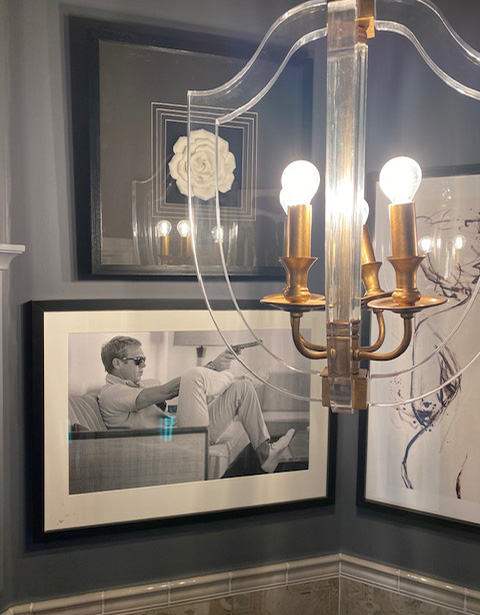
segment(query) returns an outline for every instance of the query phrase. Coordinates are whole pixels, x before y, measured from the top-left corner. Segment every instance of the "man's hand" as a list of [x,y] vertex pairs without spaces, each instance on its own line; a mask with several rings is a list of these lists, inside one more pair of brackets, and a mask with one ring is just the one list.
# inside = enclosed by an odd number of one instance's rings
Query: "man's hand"
[[213,360],[208,363],[207,366],[216,371],[222,371],[227,370],[230,368],[232,360],[236,357],[230,350],[225,350]]
[[164,384],[142,389],[136,399],[136,409],[139,410],[154,404],[159,404],[167,400],[177,397],[179,393],[180,383],[180,377],[178,377]]
[[164,396],[164,400],[169,400],[178,396],[179,392],[180,384],[181,377],[177,377],[166,383],[158,387],[161,391],[162,395]]

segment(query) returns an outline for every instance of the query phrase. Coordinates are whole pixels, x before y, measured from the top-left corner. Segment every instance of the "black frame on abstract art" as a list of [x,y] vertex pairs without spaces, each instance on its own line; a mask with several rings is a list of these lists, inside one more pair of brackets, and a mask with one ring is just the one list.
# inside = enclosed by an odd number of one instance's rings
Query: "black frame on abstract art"
[[[370,498],[366,495],[367,485],[368,445],[369,410],[360,413],[359,422],[357,491],[356,501],[358,506],[378,512],[397,516],[401,519],[408,519],[415,522],[433,524],[443,528],[449,528],[478,533],[479,523],[454,517],[383,501]],[[467,165],[444,167],[434,167],[423,170],[422,175],[425,179],[437,179],[441,182],[447,178],[460,178],[464,176],[477,176],[480,184],[480,164]],[[376,195],[378,194],[378,186],[379,172],[367,175],[366,195],[368,203],[375,208]],[[441,280],[436,287],[438,295],[443,293]],[[469,220],[473,224],[480,225],[480,210],[477,219]],[[417,208],[417,219],[420,214]],[[430,267],[430,272],[434,271]]]
[[[210,89],[233,76],[255,52],[256,44],[215,34],[209,35],[162,27],[98,21],[71,16],[68,20],[71,111],[78,274],[80,278],[125,276],[194,277],[196,272],[192,258],[182,261],[176,225],[180,218],[188,218],[186,198],[178,193],[174,181],[161,176],[167,165],[165,150],[165,126],[171,131],[179,122],[187,127],[187,89]],[[282,279],[283,271],[277,260],[283,249],[283,211],[278,201],[281,172],[292,156],[309,159],[311,152],[312,93],[312,59],[301,49],[289,62],[282,77],[289,106],[298,111],[283,136],[272,129],[276,114],[284,113],[271,108],[244,113],[240,119],[219,129],[233,134],[233,149],[237,150],[238,169],[230,194],[222,195],[219,206],[224,207],[226,224],[232,219],[245,227],[244,234],[252,235],[259,256],[246,262],[237,257],[228,269],[230,277]],[[174,71],[176,62],[190,54],[192,58],[191,77],[179,71],[161,92],[150,95],[138,86],[142,78],[153,84],[157,81],[148,71],[158,70],[155,61],[144,61],[142,54],[149,60],[157,58],[159,70],[168,65]],[[159,238],[155,237],[154,224],[164,215],[171,216],[170,261],[160,258]],[[124,56],[137,57],[134,71],[127,78],[115,76],[124,64]],[[287,131],[295,131],[296,139],[295,151],[286,152],[282,142],[293,140]],[[265,236],[275,235],[275,248],[265,255]],[[114,103],[119,100],[115,128],[108,129]],[[264,154],[259,161],[257,153],[267,148],[278,160]],[[208,274],[223,275],[221,267],[212,267]],[[238,235],[232,230],[232,240],[234,254]],[[179,212],[171,214],[180,195]],[[100,49],[107,67],[100,68]],[[286,87],[292,77],[297,81],[295,87]],[[102,137],[101,126],[106,127],[107,143]],[[172,199],[172,190],[178,194]],[[158,158],[160,171],[156,171]]]
[[[89,344],[86,334],[94,334],[90,342],[97,348],[99,335],[109,338],[116,334],[158,332],[151,325],[161,319],[167,323],[162,331],[194,331],[207,329],[218,334],[201,301],[149,300],[73,300],[32,302],[25,305],[26,347],[28,383],[27,441],[29,454],[28,465],[33,477],[28,516],[35,539],[41,542],[54,540],[60,536],[94,535],[112,531],[154,527],[158,525],[182,523],[196,519],[266,513],[271,511],[333,504],[335,491],[336,417],[324,408],[321,419],[317,408],[309,408],[310,423],[318,420],[320,438],[327,443],[328,451],[317,453],[318,465],[300,469],[296,466],[272,475],[258,474],[260,470],[213,480],[195,479],[191,482],[174,481],[176,505],[171,503],[170,485],[150,483],[150,488],[126,487],[96,490],[90,487],[72,493],[72,442],[91,441],[90,433],[69,424],[67,407],[70,399],[69,359],[70,335],[78,336],[71,349],[80,348],[78,335],[84,336],[82,344]],[[268,329],[277,330],[277,322],[287,335],[288,322],[284,323],[278,310],[260,308],[256,302],[241,302],[243,313],[253,310]],[[165,430],[154,429],[127,434],[108,430],[97,438],[146,436],[160,440],[165,439]],[[228,488],[232,480],[236,481],[235,493],[246,493],[237,497],[253,500],[224,505],[225,498],[232,497],[221,491]],[[275,496],[276,489],[265,495],[252,487],[262,480],[269,482],[273,479],[280,490]],[[307,486],[301,488],[302,496],[291,499],[287,494],[300,480]],[[218,301],[216,308],[217,317],[227,316],[228,306]],[[194,429],[196,441],[206,442],[206,428]],[[218,490],[220,504],[204,489]],[[60,441],[55,435],[65,429],[65,439]],[[185,356],[195,355],[194,348],[190,347]],[[124,322],[134,325],[144,327],[129,329]],[[130,507],[134,514],[122,512]],[[118,497],[126,498],[123,507]],[[316,313],[315,319],[323,317],[323,313]],[[158,502],[165,502],[161,511]]]

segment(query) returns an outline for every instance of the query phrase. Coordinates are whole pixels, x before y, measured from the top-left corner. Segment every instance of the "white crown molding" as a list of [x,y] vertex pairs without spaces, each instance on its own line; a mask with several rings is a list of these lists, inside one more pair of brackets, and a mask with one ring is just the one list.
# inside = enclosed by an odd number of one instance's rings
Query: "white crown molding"
[[16,256],[25,252],[25,245],[5,244],[0,244],[0,272],[8,269],[11,262]]
[[70,615],[114,615],[146,612],[153,609],[167,608],[175,605],[206,600],[259,590],[333,578],[349,579],[447,608],[452,612],[480,615],[480,591],[467,588],[430,578],[411,572],[344,554],[332,554],[319,557],[288,562],[167,582],[161,581],[147,585],[115,589],[13,606],[2,615],[57,615],[64,612]]

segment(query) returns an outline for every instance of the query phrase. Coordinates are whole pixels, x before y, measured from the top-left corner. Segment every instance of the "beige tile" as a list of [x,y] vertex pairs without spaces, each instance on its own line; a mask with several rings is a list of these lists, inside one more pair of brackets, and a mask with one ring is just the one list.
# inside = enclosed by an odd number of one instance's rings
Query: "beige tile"
[[260,591],[256,593],[240,594],[233,596],[211,599],[213,600],[172,606],[161,609],[150,610],[147,612],[142,612],[142,615],[262,615],[262,596]]
[[328,579],[305,583],[294,584],[284,587],[267,589],[262,591],[242,593],[197,603],[172,606],[161,609],[151,610],[141,615],[338,615],[338,579]]
[[315,581],[288,585],[288,586],[264,591],[264,605],[265,609],[261,615],[337,615],[338,611],[338,579],[324,579]]
[[341,615],[437,615],[451,615],[463,612],[463,610],[445,608],[404,595],[364,584],[359,582],[343,578],[340,583],[340,611]]

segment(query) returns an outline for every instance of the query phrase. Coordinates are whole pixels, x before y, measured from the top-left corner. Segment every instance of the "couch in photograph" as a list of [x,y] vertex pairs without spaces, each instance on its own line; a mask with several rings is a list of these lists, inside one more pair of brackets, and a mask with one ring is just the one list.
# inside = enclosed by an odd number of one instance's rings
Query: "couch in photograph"
[[100,413],[96,393],[91,393],[80,396],[69,395],[69,482],[71,494],[141,487],[221,478],[239,455],[250,443],[241,422],[233,421],[216,445],[208,446],[207,428],[179,428],[167,426],[158,429],[138,430],[107,430]]

